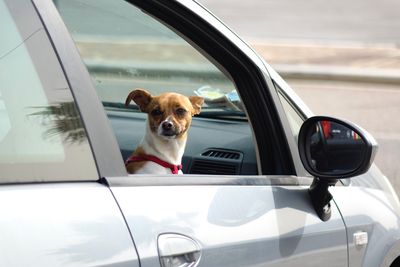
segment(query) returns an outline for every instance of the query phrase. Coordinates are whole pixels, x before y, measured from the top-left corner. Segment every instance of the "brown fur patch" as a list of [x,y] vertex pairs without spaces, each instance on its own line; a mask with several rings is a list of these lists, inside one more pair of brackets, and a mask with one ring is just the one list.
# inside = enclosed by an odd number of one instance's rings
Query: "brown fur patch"
[[[143,165],[148,161],[141,161],[137,162],[133,162],[129,163],[126,167],[127,172],[131,174],[133,174],[137,172],[137,171],[143,167]],[[145,152],[142,147],[137,147],[135,151],[132,154],[132,156],[140,156],[145,154]]]

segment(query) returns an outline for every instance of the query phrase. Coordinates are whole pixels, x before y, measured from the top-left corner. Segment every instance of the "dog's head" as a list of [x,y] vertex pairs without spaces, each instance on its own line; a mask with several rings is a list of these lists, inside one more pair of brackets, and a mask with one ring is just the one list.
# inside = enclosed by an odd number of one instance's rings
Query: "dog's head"
[[202,97],[194,96],[187,97],[183,95],[175,93],[164,93],[157,96],[153,96],[145,90],[141,89],[136,89],[128,95],[125,103],[126,107],[133,100],[138,106],[142,112],[148,113],[148,121],[151,131],[158,136],[164,139],[169,139],[180,138],[186,135],[186,133],[191,123],[192,117],[193,116],[200,113],[204,100]]

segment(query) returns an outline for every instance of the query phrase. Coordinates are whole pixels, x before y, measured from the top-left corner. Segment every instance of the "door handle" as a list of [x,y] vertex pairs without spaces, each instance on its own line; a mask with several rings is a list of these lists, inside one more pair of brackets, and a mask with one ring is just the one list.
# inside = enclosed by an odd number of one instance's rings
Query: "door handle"
[[159,235],[158,240],[158,250],[160,261],[162,267],[193,267],[197,266],[200,260],[201,256],[201,248],[198,242],[184,235],[169,233]]

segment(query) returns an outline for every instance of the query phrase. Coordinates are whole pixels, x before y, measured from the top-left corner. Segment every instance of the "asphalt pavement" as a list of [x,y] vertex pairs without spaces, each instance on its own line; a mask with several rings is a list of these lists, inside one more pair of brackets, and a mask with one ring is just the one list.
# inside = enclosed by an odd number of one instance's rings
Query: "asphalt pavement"
[[236,32],[247,40],[259,39],[266,40],[307,41],[322,43],[381,43],[400,44],[400,18],[399,14],[400,6],[400,0],[337,0],[333,1],[319,0],[296,1],[286,0],[197,0],[220,18]]
[[287,78],[292,78],[318,80],[330,80],[360,82],[363,83],[369,82],[373,83],[396,84],[400,85],[400,48],[393,45],[372,44],[356,45],[352,45],[324,44],[280,42],[266,41],[268,42],[254,42],[250,44],[282,75]]

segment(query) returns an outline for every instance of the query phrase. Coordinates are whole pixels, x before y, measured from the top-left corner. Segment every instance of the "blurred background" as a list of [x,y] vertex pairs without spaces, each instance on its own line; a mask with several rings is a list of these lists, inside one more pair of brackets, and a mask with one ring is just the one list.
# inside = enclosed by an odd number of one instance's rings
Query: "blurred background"
[[317,115],[329,115],[350,120],[369,131],[375,138],[380,146],[375,162],[381,170],[391,181],[398,193],[400,193],[400,0],[338,0],[334,1],[316,0],[299,1],[295,0],[197,0],[217,16],[262,55],[285,79]]

